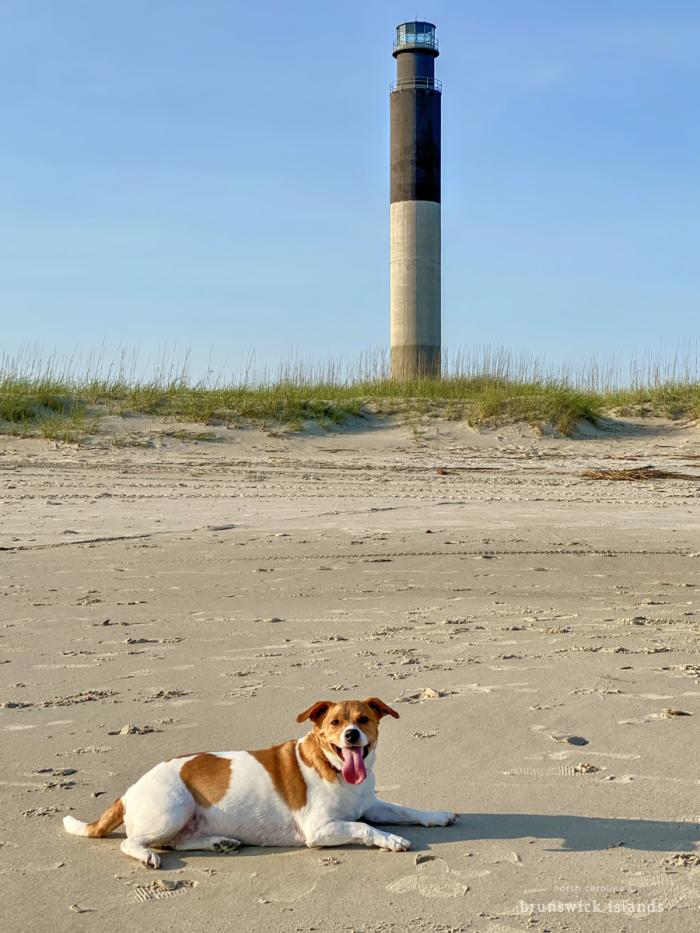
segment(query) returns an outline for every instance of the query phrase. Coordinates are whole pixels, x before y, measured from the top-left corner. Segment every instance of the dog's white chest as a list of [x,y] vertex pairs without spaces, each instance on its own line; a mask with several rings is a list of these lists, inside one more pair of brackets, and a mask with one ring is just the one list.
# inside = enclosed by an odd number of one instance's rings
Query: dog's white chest
[[306,810],[318,816],[322,814],[330,820],[339,820],[354,821],[360,819],[367,810],[375,798],[375,776],[369,771],[366,779],[359,785],[349,785],[341,779],[334,782],[325,781],[313,769],[304,767],[308,790],[308,800]]

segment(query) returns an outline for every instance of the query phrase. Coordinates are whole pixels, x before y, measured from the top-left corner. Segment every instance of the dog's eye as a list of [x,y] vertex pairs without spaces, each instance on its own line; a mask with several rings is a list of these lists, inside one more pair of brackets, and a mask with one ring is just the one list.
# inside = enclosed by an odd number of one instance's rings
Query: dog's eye
[[363,716],[358,717],[357,722],[359,724],[365,724],[369,722],[369,718],[368,717],[363,715]]
[[336,726],[340,724],[340,721],[337,719],[335,719],[331,721],[331,725],[334,726]]

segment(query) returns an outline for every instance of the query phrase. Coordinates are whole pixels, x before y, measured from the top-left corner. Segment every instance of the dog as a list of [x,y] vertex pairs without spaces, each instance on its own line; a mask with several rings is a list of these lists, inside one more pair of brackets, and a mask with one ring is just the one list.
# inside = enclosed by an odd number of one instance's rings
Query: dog
[[313,727],[303,738],[261,750],[189,754],[160,763],[145,774],[96,821],[88,824],[67,815],[62,822],[69,833],[92,838],[105,837],[124,823],[127,833],[120,850],[152,869],[160,868],[160,857],[151,846],[181,851],[200,850],[228,852],[242,845],[330,847],[354,843],[397,852],[411,849],[410,840],[374,827],[373,823],[446,826],[457,820],[457,814],[446,811],[422,811],[379,800],[375,793],[374,767],[380,720],[387,715],[399,719],[399,714],[378,697],[336,703],[320,699],[297,716],[298,724],[309,720]]

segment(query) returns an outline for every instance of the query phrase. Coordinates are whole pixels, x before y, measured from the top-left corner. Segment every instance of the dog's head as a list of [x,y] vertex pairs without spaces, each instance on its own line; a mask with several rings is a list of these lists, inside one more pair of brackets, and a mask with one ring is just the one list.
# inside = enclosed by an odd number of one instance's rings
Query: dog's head
[[365,761],[377,745],[380,721],[386,714],[399,719],[399,714],[380,699],[372,697],[364,700],[352,700],[336,703],[326,700],[317,701],[297,716],[297,722],[312,721],[315,735],[326,758],[335,769],[341,772],[345,781],[350,784],[359,784],[366,779]]

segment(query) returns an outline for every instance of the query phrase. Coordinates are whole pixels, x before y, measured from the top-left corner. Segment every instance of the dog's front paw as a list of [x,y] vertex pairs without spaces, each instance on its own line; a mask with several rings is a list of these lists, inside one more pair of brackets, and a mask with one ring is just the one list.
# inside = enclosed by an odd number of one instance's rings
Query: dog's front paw
[[446,826],[451,825],[456,822],[458,818],[458,814],[450,811],[435,811],[437,812],[428,813],[422,825],[427,826]]
[[406,851],[412,847],[412,843],[407,839],[395,834],[384,834],[377,843],[379,847],[386,850],[395,852]]

